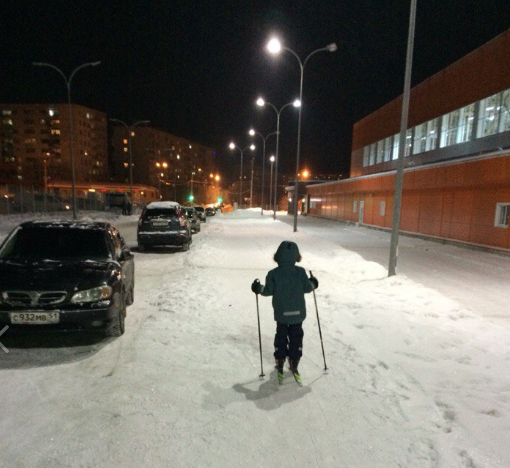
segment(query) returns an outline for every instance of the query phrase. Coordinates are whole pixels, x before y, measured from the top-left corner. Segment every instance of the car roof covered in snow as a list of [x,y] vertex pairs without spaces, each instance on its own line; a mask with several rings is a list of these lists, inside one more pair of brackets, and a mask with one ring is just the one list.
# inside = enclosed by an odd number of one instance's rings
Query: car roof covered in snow
[[102,230],[107,229],[112,226],[111,223],[100,221],[80,221],[82,220],[74,221],[67,220],[57,221],[54,220],[50,221],[37,221],[31,221],[25,222],[19,225],[20,228],[64,228],[87,229],[93,229]]
[[157,202],[153,202],[149,203],[146,207],[146,209],[160,209],[171,208],[175,208],[180,206],[179,203],[172,201],[159,201]]

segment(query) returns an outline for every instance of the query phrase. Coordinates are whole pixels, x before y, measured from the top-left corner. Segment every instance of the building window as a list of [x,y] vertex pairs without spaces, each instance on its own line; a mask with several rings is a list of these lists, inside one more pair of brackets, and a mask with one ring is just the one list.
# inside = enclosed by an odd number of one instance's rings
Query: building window
[[502,92],[502,99],[501,104],[500,115],[499,132],[503,132],[510,131],[510,90]]
[[496,207],[495,222],[495,227],[506,228],[509,226],[510,203],[497,203]]
[[383,162],[384,158],[384,146],[385,140],[380,140],[378,143],[377,141],[376,164],[379,164]]
[[357,201],[354,201],[353,204],[353,213],[356,213],[357,211]]
[[408,129],[406,133],[406,140],[405,157],[409,157],[411,154],[412,147],[413,129]]
[[369,165],[371,166],[375,164],[376,162],[376,155],[377,147],[376,143],[374,143],[370,145],[370,154]]
[[363,150],[363,167],[365,167],[369,166],[370,152],[370,146],[365,146]]
[[381,201],[380,204],[380,216],[385,216],[386,206],[386,201]]
[[398,159],[399,147],[399,142],[400,136],[401,135],[397,134],[393,136],[392,158],[393,160],[397,160]]
[[415,127],[414,137],[414,141],[413,154],[416,154],[424,152],[426,147],[427,131],[427,123],[423,123]]
[[479,138],[495,134],[498,132],[499,122],[499,112],[501,109],[501,93],[498,93],[480,101],[479,113],[478,117],[477,138]]
[[384,159],[383,157],[384,162],[387,162],[391,160],[391,154],[393,142],[392,141],[392,137],[387,137],[385,141],[384,154]]

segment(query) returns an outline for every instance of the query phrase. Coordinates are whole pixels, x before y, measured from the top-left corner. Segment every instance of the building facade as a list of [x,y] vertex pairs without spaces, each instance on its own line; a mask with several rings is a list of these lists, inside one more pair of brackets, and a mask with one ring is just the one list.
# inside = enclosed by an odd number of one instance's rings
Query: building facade
[[207,188],[216,183],[215,154],[213,149],[192,141],[173,135],[158,129],[144,126],[138,126],[131,130],[131,136],[125,126],[114,126],[111,131],[112,159],[111,164],[113,169],[112,178],[119,182],[128,183],[130,179],[129,169],[130,153],[130,146],[133,168],[133,183],[145,184],[159,188],[165,198],[171,198],[184,203],[192,194],[196,202],[206,202]]
[[[69,108],[67,104],[0,104],[1,120],[0,136],[1,140],[0,169],[0,184],[32,186],[38,189],[44,188],[51,182],[71,179],[70,128]],[[107,141],[107,122],[105,113],[74,104],[71,108],[74,156],[76,180],[84,182],[106,181],[108,174]]]
[[[412,89],[406,142],[404,179],[401,216],[401,229],[405,232],[413,233],[506,250],[510,250],[509,214],[510,210],[510,67],[506,64],[510,52],[510,34],[509,30]],[[394,195],[396,160],[398,156],[400,115],[402,101],[400,97],[355,124],[351,160],[351,179],[307,187],[308,207],[310,214],[385,228],[391,227]]]

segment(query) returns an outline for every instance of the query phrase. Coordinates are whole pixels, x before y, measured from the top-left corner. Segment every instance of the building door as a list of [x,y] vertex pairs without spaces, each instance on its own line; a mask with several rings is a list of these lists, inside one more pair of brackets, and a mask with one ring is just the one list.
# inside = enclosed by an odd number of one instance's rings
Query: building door
[[358,222],[362,224],[363,223],[364,207],[364,201],[360,201],[359,204],[359,218]]

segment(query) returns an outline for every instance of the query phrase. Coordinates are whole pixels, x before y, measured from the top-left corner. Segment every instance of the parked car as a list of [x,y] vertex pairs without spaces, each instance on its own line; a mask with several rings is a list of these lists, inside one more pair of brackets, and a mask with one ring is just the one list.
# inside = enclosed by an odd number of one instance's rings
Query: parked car
[[138,231],[137,235],[139,251],[143,251],[152,246],[179,246],[184,250],[188,250],[192,241],[190,222],[178,203],[169,201],[161,201],[148,204],[143,210],[138,222]]
[[205,215],[208,216],[213,216],[217,213],[216,212],[213,207],[206,207],[205,210]]
[[207,220],[204,208],[201,206],[194,206],[195,210],[196,211],[198,216],[200,219],[200,221],[205,223]]
[[190,227],[192,232],[200,232],[201,228],[201,222],[195,209],[196,208],[190,207],[183,207],[183,209],[190,223]]
[[125,329],[126,307],[134,302],[134,257],[115,227],[106,222],[83,222],[79,221],[43,222],[32,221],[24,223],[15,228],[0,246],[0,329],[8,324],[9,330],[28,331],[75,330],[102,331],[108,336],[121,336]]

